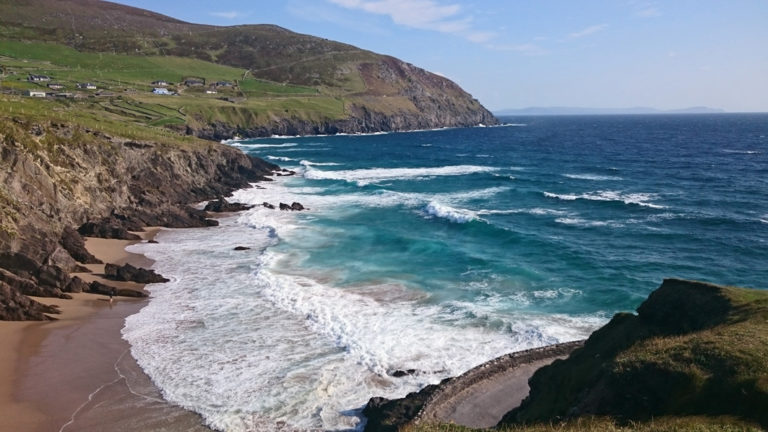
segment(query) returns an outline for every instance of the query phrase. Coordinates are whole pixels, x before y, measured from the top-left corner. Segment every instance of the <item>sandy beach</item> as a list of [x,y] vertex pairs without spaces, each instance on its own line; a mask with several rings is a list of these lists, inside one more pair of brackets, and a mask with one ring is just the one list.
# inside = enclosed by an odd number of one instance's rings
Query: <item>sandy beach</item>
[[[138,311],[147,300],[117,296],[111,303],[106,296],[78,292],[71,300],[34,298],[42,303],[59,305],[62,313],[49,322],[0,322],[0,338],[5,348],[0,353],[0,430],[25,432],[74,431],[132,431],[141,430],[164,431],[208,431],[198,415],[165,402],[160,393],[130,355],[129,346],[121,337],[120,333],[126,317]],[[144,256],[126,252],[124,248],[135,241],[87,238],[85,243],[88,250],[104,262],[149,267],[153,262]],[[88,282],[99,279],[104,265],[87,265],[94,272],[75,274]],[[122,288],[143,289],[141,283],[101,281]],[[153,239],[160,228],[150,228],[139,234],[146,240]]]

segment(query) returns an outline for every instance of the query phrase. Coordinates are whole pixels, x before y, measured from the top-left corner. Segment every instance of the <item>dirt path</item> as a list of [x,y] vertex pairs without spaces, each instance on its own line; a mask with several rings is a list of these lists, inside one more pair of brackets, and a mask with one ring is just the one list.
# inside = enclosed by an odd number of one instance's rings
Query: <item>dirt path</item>
[[439,422],[444,423],[452,423],[475,428],[487,428],[495,426],[507,412],[517,407],[529,393],[528,380],[536,370],[558,359],[566,358],[575,349],[583,345],[583,340],[524,351],[503,356],[477,367],[458,377],[446,385],[433,395],[425,405],[419,416],[418,422],[423,423]]

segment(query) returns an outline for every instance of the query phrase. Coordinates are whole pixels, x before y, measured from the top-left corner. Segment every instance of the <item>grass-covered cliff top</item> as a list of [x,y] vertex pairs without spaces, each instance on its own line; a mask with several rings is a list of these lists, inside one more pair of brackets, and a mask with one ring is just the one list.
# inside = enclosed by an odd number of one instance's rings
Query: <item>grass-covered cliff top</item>
[[[485,124],[494,124],[496,120],[482,105],[450,80],[395,59],[341,43],[297,33],[271,25],[252,25],[221,27],[187,23],[148,11],[99,0],[0,0],[0,92],[19,94],[32,90],[73,94],[72,103],[95,97],[105,110],[134,122],[217,138],[246,131],[252,135],[261,135],[294,129],[304,133],[313,133],[308,124],[319,125],[323,133],[333,132],[329,124],[348,132]],[[216,124],[227,125],[226,131],[198,132]],[[29,74],[49,76],[51,81],[28,81]],[[154,87],[165,87],[170,94],[152,94]],[[79,83],[93,83],[97,89],[78,89]],[[397,122],[387,121],[391,116],[401,116]],[[52,83],[59,84],[64,88],[50,89]],[[190,79],[200,81],[200,85],[188,83]],[[164,80],[168,85],[152,84]]]

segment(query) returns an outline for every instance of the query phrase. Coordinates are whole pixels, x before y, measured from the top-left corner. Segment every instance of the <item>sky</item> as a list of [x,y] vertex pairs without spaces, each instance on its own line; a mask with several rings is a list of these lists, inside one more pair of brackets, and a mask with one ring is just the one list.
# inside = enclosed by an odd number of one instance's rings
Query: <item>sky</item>
[[602,108],[649,107],[667,109],[707,106],[733,112],[768,112],[768,0],[440,0],[115,0],[120,3],[143,8],[191,22],[219,25],[274,24],[295,31],[355,45],[361,48],[393,56],[454,80],[491,110],[514,108],[560,106]]

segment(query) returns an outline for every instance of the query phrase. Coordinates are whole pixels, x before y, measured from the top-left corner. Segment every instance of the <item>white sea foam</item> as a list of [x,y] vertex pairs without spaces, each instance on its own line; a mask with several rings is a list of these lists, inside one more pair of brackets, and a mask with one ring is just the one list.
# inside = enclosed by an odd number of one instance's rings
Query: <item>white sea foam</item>
[[317,166],[338,166],[342,164],[331,162],[314,162],[306,160],[302,160],[301,159],[300,164],[306,167]]
[[613,176],[592,174],[563,174],[564,177],[575,179],[597,181],[619,181],[623,179],[617,176]]
[[304,174],[304,178],[315,180],[341,180],[363,186],[373,183],[384,181],[403,180],[401,179],[414,180],[425,179],[440,176],[454,176],[493,172],[498,169],[493,167],[466,165],[457,165],[455,166],[413,168],[375,168],[352,170],[327,171],[314,169],[308,169]]
[[726,153],[739,154],[761,154],[761,151],[755,150],[744,150],[726,149],[721,150]]
[[236,142],[230,145],[237,147],[249,149],[273,148],[281,148],[294,147],[298,145],[298,143],[293,143],[271,144],[247,143]]
[[544,191],[544,196],[550,198],[556,198],[561,200],[570,201],[582,199],[582,200],[601,201],[615,201],[622,202],[629,205],[636,205],[658,209],[666,208],[665,207],[648,201],[658,198],[657,195],[648,193],[625,193],[617,191],[599,191],[580,194],[557,194]]
[[427,214],[432,216],[446,219],[452,222],[461,223],[465,223],[477,219],[476,213],[466,209],[457,209],[440,203],[435,201],[432,201],[426,206],[425,211]]
[[[372,396],[399,397],[507,352],[584,337],[605,320],[601,317],[540,316],[525,314],[510,316],[497,313],[498,295],[486,301],[456,303],[448,307],[423,301],[426,296],[391,284],[358,286],[353,289],[335,287],[328,273],[293,275],[295,254],[263,250],[276,241],[268,226],[252,229],[238,223],[238,218],[227,218],[219,227],[206,229],[168,230],[158,235],[159,244],[141,244],[130,247],[156,260],[155,268],[172,280],[165,284],[149,286],[153,298],[141,312],[127,319],[123,334],[137,360],[171,402],[200,413],[211,427],[232,432],[307,429],[337,430],[354,428],[360,419],[346,414],[360,408]],[[416,374],[400,378],[391,377],[393,370],[416,369]],[[251,251],[233,252],[233,245],[250,245]]]
[[297,159],[289,158],[291,157],[279,156],[267,155],[266,158],[272,160],[285,161],[283,162],[294,161]]
[[[410,193],[382,190],[371,193],[358,192],[338,195],[332,194],[322,194],[327,190],[321,187],[291,186],[302,179],[294,177],[279,177],[264,188],[253,188],[236,191],[231,199],[235,201],[258,206],[240,215],[243,223],[256,227],[265,225],[278,227],[278,235],[282,235],[281,231],[296,226],[292,221],[301,217],[309,217],[316,212],[335,217],[358,211],[362,208],[383,208],[400,206],[422,210],[431,202],[435,201],[446,206],[459,207],[475,200],[484,200],[511,189],[507,187],[494,187],[456,192],[431,194],[421,193]],[[277,212],[261,207],[263,201],[276,205],[281,202],[290,203],[295,201],[299,202],[312,211],[299,213],[287,212]]]
[[527,214],[540,216],[545,215],[554,215],[559,216],[568,214],[568,212],[562,210],[543,208],[523,208],[519,209],[497,210],[489,210],[485,209],[475,212],[479,215],[510,214]]
[[580,217],[570,216],[572,217],[564,217],[555,219],[555,222],[567,225],[570,225],[582,227],[600,227],[607,226],[615,228],[623,227],[623,224],[618,222],[612,221],[599,221],[587,220]]

